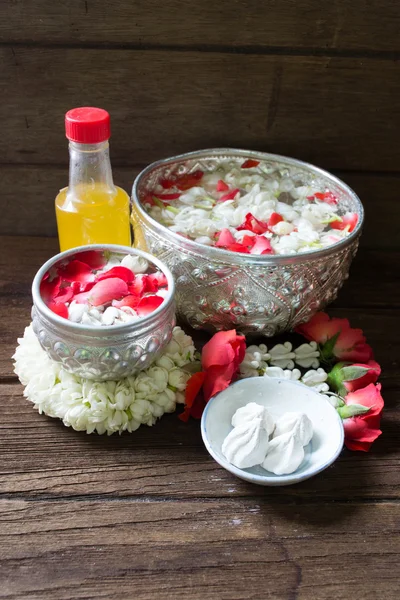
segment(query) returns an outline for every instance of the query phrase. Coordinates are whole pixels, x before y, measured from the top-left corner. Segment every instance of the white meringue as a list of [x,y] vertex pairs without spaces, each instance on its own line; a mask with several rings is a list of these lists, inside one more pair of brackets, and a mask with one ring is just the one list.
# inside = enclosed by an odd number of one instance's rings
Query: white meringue
[[277,475],[283,475],[293,473],[300,465],[304,458],[304,448],[297,435],[292,432],[287,432],[272,439],[269,443],[266,456],[262,464],[263,468]]
[[234,428],[226,437],[222,445],[222,453],[229,462],[235,466],[242,469],[252,467],[260,464],[264,460],[268,447],[268,435],[262,424],[262,418],[256,418],[251,421],[244,422],[240,425]]
[[263,406],[254,402],[251,402],[246,405],[238,409],[233,415],[231,423],[233,427],[237,427],[245,423],[251,422],[257,418],[261,419],[262,426],[266,431],[268,436],[274,431],[275,425],[273,418],[267,409]]
[[297,437],[298,440],[301,445],[306,446],[311,440],[313,433],[312,421],[304,413],[294,412],[288,412],[284,414],[277,420],[274,433],[274,439],[287,433],[290,433]]

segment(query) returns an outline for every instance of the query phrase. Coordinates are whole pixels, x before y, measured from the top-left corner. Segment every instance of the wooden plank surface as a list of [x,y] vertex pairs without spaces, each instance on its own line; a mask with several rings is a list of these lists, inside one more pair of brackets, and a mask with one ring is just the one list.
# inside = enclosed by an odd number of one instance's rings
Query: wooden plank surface
[[63,130],[63,116],[68,109],[77,105],[100,105],[110,110],[113,124],[112,159],[115,165],[126,166],[148,163],[156,159],[199,148],[225,146],[259,149],[297,157],[330,169],[355,169],[379,171],[397,171],[400,160],[397,132],[400,121],[400,105],[392,100],[400,94],[400,66],[399,62],[374,59],[230,54],[219,52],[184,52],[48,48],[0,47],[3,74],[0,86],[3,123],[0,150],[0,163],[66,164],[66,145]]
[[69,0],[56,3],[52,0],[3,0],[0,4],[0,41],[44,44],[101,45],[171,46],[181,48],[196,45],[204,48],[215,46],[239,49],[249,47],[270,48],[288,50],[311,50],[320,49],[325,53],[331,50],[382,52],[400,51],[399,35],[400,10],[396,0],[372,0],[367,5],[361,0],[332,2],[328,0],[307,0],[300,3],[287,1],[276,2],[272,0],[221,0],[217,2],[203,0],[199,6],[180,0],[170,0],[162,2],[155,0],[136,0],[132,2],[103,2],[99,0]]
[[[2,183],[2,193],[0,199],[0,206],[4,208],[0,221],[0,235],[57,236],[54,206],[54,199],[60,189],[68,184],[68,151],[65,143],[63,165],[0,165],[0,179]],[[398,224],[400,220],[400,205],[398,201],[400,185],[400,175],[361,173],[335,171],[335,174],[352,187],[359,196],[365,207],[365,224],[361,242],[362,247],[372,249],[400,249],[400,240],[398,233]],[[125,167],[113,166],[114,181],[130,194],[135,177],[146,165],[133,165]]]
[[[358,598],[394,599],[398,582],[396,573],[399,544],[398,524],[400,509],[398,504],[353,504],[322,505],[317,512],[313,506],[271,506],[267,499],[259,501],[162,502],[110,501],[102,504],[97,501],[71,502],[29,502],[22,500],[1,501],[0,553],[4,555],[2,597],[39,599],[136,598],[147,600],[170,598],[200,600],[274,599],[322,600]],[[374,582],[372,590],[365,596],[367,581]]]

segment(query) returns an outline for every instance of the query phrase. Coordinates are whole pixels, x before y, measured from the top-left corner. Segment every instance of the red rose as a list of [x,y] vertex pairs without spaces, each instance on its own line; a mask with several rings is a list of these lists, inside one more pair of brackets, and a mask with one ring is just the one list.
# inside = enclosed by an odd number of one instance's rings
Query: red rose
[[368,451],[375,440],[381,435],[380,424],[380,419],[384,404],[381,394],[381,385],[368,384],[368,386],[348,394],[345,399],[346,405],[339,410],[343,417],[346,413],[346,410],[350,412],[355,408],[363,406],[369,410],[363,414],[356,416],[345,418],[343,422],[345,433],[345,444],[348,449],[353,450]]
[[190,416],[200,418],[205,405],[212,396],[227,388],[238,373],[240,364],[244,358],[246,348],[245,337],[237,335],[235,330],[217,332],[203,348],[202,355],[202,371],[193,375],[187,383],[185,394],[185,411],[178,417],[182,420],[187,421]]
[[362,363],[366,363],[373,358],[372,348],[366,343],[366,339],[361,329],[355,329],[351,328],[348,319],[331,318],[325,313],[321,312],[314,315],[310,321],[297,327],[296,331],[311,341],[315,341],[319,344],[322,358],[328,361],[334,358],[345,361],[358,361]]

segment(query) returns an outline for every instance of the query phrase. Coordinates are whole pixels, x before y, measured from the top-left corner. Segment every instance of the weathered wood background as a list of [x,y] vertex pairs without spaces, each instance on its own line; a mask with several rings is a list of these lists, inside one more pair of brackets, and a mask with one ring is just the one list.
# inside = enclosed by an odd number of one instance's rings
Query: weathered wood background
[[[131,599],[156,600],[399,600],[400,512],[399,410],[400,212],[400,0],[201,0],[0,0],[0,340],[0,597],[11,600]],[[63,114],[72,107],[86,104],[108,108],[112,117],[112,160],[115,181],[129,191],[136,173],[152,160],[203,147],[228,146],[269,151],[297,157],[335,172],[358,192],[366,208],[367,218],[360,251],[351,270],[352,275],[329,312],[363,328],[381,365],[385,408],[381,436],[369,454],[344,451],[334,466],[318,477],[290,488],[259,488],[233,478],[209,457],[201,440],[198,422],[182,423],[173,415],[166,416],[152,429],[141,427],[135,434],[109,438],[79,434],[35,412],[22,395],[22,388],[13,372],[11,354],[30,317],[32,278],[40,265],[57,251],[53,198],[67,182],[68,156]]]
[[309,0],[303,2],[264,0],[205,0],[196,3],[179,0],[102,1],[98,0],[1,0],[0,5],[1,124],[0,149],[0,177],[2,182],[0,234],[56,235],[53,199],[67,181],[68,158],[63,119],[68,108],[86,104],[104,107],[112,113],[112,160],[116,182],[130,190],[135,175],[150,161],[203,147],[228,146],[270,151],[310,161],[337,174],[357,190],[367,209],[367,221],[363,243],[365,247],[393,247],[397,243],[396,220],[400,214],[398,191],[400,183],[400,63],[400,12],[398,0],[347,1]]

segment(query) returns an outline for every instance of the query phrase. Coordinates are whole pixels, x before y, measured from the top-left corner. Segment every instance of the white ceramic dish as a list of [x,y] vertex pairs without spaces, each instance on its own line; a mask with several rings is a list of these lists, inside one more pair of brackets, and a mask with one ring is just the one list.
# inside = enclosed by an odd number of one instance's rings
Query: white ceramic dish
[[[342,421],[335,408],[317,392],[298,382],[280,379],[263,377],[254,377],[237,381],[228,388],[212,398],[207,405],[202,416],[201,431],[206,448],[213,458],[223,467],[241,479],[263,486],[281,486],[294,484],[307,479],[324,470],[334,462],[343,448],[344,432]],[[268,408],[275,419],[287,412],[303,412],[311,419],[313,426],[313,438],[305,449],[305,457],[301,465],[294,473],[287,475],[275,475],[258,466],[248,469],[240,469],[227,462],[221,451],[223,441],[232,428],[231,419],[236,410],[250,402],[255,402]]]

